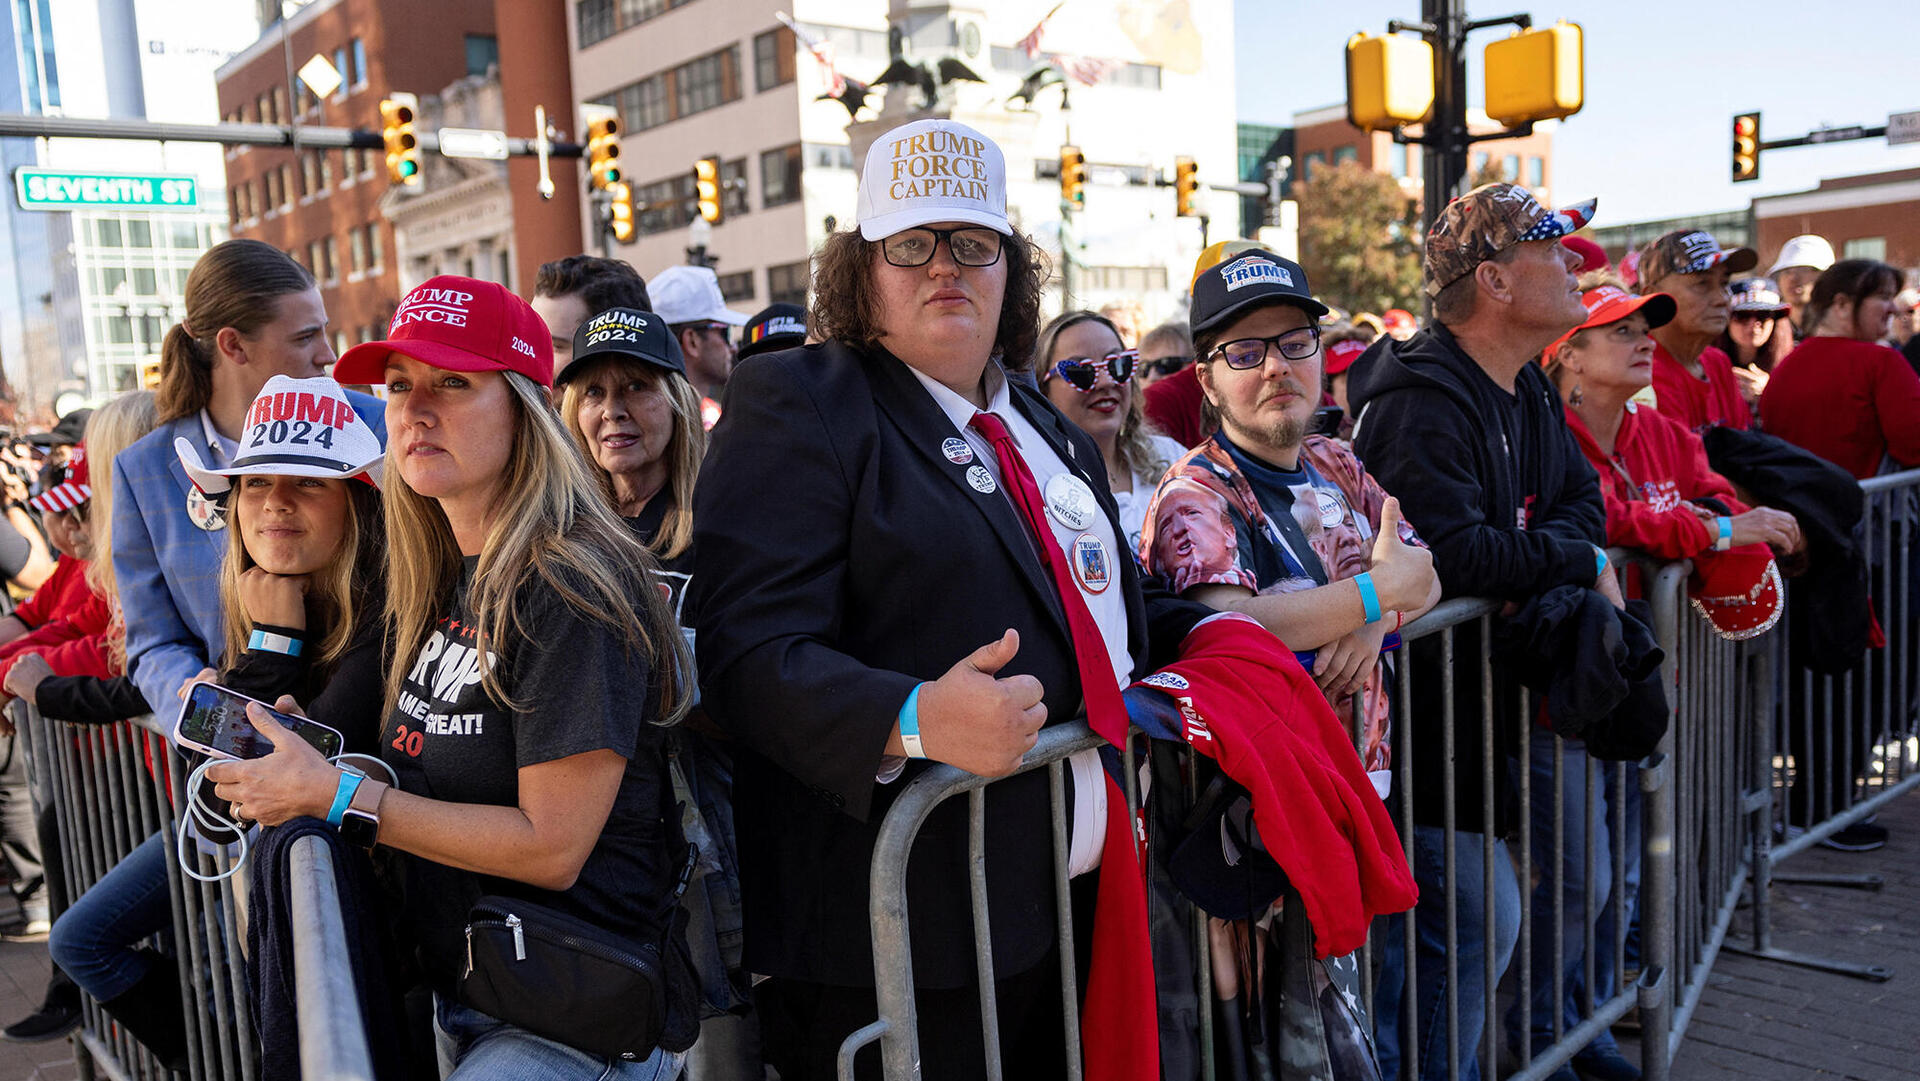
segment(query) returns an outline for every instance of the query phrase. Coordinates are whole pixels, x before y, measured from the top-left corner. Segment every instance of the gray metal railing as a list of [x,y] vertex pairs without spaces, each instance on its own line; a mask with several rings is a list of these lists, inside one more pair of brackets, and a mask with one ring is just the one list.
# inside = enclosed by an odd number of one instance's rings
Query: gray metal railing
[[[160,722],[148,715],[109,725],[68,724],[43,718],[30,704],[18,700],[8,707],[31,755],[36,811],[47,808],[57,817],[65,895],[77,899],[155,833],[164,843],[172,924],[152,942],[179,964],[191,1079],[195,1081],[257,1081],[259,1061],[244,959],[245,874],[209,883],[182,874],[175,852],[188,771]],[[291,861],[302,1058],[304,1076],[331,1081],[370,1079],[372,1072],[340,926],[340,911],[329,858],[316,841],[296,843]],[[170,1076],[160,1063],[89,998],[73,1042],[81,1075],[141,1079]],[[198,873],[209,876],[233,869],[227,850],[189,846]]]

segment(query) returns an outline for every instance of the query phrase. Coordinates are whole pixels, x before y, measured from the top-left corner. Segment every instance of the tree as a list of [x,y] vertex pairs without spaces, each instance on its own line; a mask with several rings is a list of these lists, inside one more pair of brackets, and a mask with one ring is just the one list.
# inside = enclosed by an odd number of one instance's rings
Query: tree
[[1317,169],[1311,178],[1294,186],[1299,205],[1299,240],[1301,260],[1320,299],[1352,311],[1380,311],[1394,307],[1416,309],[1422,272],[1418,203],[1389,175],[1368,170],[1351,161],[1335,167]]
[[1508,176],[1501,160],[1490,156],[1473,171],[1467,182],[1466,189],[1470,191],[1487,184],[1496,183],[1518,183],[1518,176]]

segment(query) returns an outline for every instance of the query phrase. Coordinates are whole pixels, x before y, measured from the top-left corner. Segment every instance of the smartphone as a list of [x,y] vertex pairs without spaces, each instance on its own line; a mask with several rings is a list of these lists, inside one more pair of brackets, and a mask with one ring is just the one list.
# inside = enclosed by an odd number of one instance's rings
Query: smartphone
[[1328,405],[1317,408],[1313,415],[1309,434],[1328,436],[1336,436],[1344,416],[1343,410],[1337,406]]
[[[219,685],[203,682],[193,685],[184,703],[174,731],[175,743],[218,758],[239,760],[263,757],[274,750],[270,740],[252,725],[245,708],[255,700]],[[276,711],[259,702],[282,725],[304,739],[325,757],[330,759],[342,753],[344,740],[337,730],[313,720]]]

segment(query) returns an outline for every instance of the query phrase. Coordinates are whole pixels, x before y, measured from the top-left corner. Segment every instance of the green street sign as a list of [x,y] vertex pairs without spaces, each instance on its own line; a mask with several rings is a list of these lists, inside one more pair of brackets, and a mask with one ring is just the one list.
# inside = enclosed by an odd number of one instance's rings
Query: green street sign
[[14,170],[19,207],[27,210],[56,211],[96,208],[193,209],[197,207],[197,183],[193,176],[66,171],[23,167]]

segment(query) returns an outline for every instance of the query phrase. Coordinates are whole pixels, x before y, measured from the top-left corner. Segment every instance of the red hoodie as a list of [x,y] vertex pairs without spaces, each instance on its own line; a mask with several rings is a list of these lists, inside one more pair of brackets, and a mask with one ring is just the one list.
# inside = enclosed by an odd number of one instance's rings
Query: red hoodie
[[1752,427],[1752,412],[1742,396],[1729,359],[1725,353],[1712,346],[1705,347],[1698,359],[1706,378],[1696,377],[1663,346],[1656,343],[1653,356],[1653,382],[1659,412],[1695,432],[1714,426],[1724,426],[1744,430]]
[[86,562],[70,556],[59,559],[53,576],[14,612],[32,628],[27,634],[0,647],[0,684],[4,681],[17,657],[27,652],[39,653],[58,676],[88,675],[106,679],[121,674],[112,663],[106,640],[112,611],[106,600],[93,592],[85,580]]
[[1364,945],[1373,916],[1406,911],[1419,896],[1399,838],[1354,749],[1353,741],[1309,675],[1276,636],[1246,616],[1222,614],[1198,623],[1182,643],[1180,659],[1141,683],[1173,696],[1188,720],[1183,732],[1194,749],[1216,759],[1225,773],[1250,792],[1260,839],[1302,897],[1320,958],[1344,955]]
[[1710,468],[1701,439],[1665,415],[1629,402],[1615,441],[1615,455],[1604,454],[1589,429],[1573,410],[1566,411],[1566,420],[1584,454],[1598,474],[1606,508],[1608,545],[1641,550],[1662,559],[1677,560],[1711,550],[1719,534],[1690,505],[1701,498],[1716,498],[1736,516],[1750,509],[1736,499],[1730,482]]

